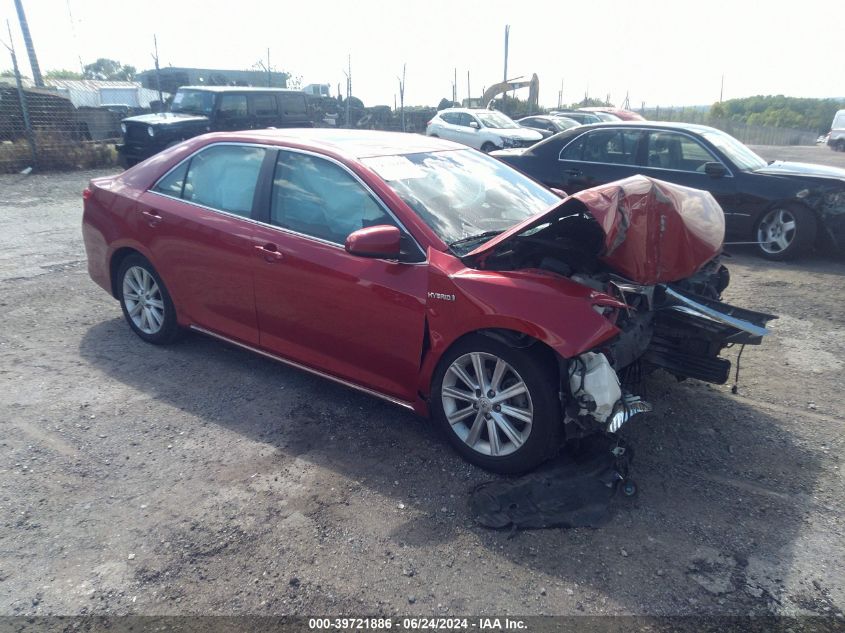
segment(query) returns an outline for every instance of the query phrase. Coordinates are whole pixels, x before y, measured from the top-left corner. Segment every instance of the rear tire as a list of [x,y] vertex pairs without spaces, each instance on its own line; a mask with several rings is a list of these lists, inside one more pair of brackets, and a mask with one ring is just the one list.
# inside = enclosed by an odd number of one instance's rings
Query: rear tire
[[176,340],[182,332],[177,322],[176,310],[168,291],[161,278],[150,262],[140,254],[136,253],[125,257],[118,270],[117,283],[118,297],[124,316],[132,330],[144,341],[158,345],[168,344]]
[[[458,343],[444,355],[435,374],[432,385],[432,413],[456,451],[468,461],[484,469],[503,474],[521,473],[534,468],[553,455],[559,447],[562,419],[556,384],[558,371],[551,356],[537,346],[524,349],[513,348],[498,340],[480,334],[470,336]],[[477,379],[479,368],[483,377],[481,385]]]
[[791,260],[804,254],[811,250],[815,242],[818,229],[816,216],[811,210],[803,206],[789,203],[776,203],[773,207],[763,213],[756,224],[753,237],[757,244],[757,253],[765,258],[778,261]]

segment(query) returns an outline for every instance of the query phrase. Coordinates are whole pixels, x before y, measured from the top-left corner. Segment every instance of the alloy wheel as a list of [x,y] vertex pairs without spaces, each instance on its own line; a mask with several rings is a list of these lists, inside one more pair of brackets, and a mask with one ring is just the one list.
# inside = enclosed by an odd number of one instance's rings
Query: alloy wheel
[[164,324],[165,314],[165,307],[161,290],[152,274],[142,266],[132,266],[126,270],[123,279],[122,294],[127,313],[136,327],[142,332],[149,335],[153,335],[159,332]]
[[476,452],[494,457],[508,455],[518,450],[527,440],[531,432],[534,415],[534,409],[527,385],[513,367],[493,353],[472,352],[462,355],[451,363],[443,378],[441,396],[445,416],[454,433],[469,447]]
[[780,208],[769,211],[759,223],[757,233],[757,241],[764,252],[771,254],[778,254],[787,250],[794,240],[796,232],[796,217],[787,209]]

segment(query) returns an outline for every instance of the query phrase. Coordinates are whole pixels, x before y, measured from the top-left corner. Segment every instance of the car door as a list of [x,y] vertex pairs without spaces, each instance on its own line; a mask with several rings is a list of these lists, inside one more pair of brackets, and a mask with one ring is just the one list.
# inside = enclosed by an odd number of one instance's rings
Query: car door
[[278,101],[280,109],[280,114],[278,126],[283,127],[310,127],[314,124],[309,120],[307,99],[304,94],[294,92],[284,93],[286,92],[278,93]]
[[[180,310],[193,324],[247,343],[258,344],[258,325],[255,313],[253,274],[255,255],[252,215],[256,188],[267,150],[256,146],[232,144],[214,144],[202,150],[173,169],[138,199],[140,225],[139,237],[153,257],[153,263],[163,276]],[[264,169],[273,168],[270,162]]]
[[559,183],[550,186],[556,186],[571,194],[581,190],[603,184],[639,173],[637,157],[644,132],[640,129],[606,128],[589,131],[575,138],[562,148],[559,155],[558,165]]
[[217,109],[215,113],[213,129],[220,131],[233,131],[247,129],[250,127],[249,122],[249,115],[247,94],[223,93],[218,96]]
[[[458,113],[457,125],[455,126],[458,137],[456,140],[461,143],[479,150],[482,145],[482,136],[480,132],[480,124],[476,118],[467,113]],[[478,127],[471,127],[471,122],[475,122]]]
[[[726,213],[726,231],[736,232],[738,216],[732,211],[737,205],[736,179],[730,170],[715,154],[696,138],[686,133],[673,131],[650,130],[645,141],[644,165],[641,171],[645,175],[684,186],[705,190],[711,193]],[[722,163],[726,173],[717,177],[705,173],[705,165],[712,162]]]
[[273,127],[278,127],[280,118],[278,101],[273,93],[252,93],[247,96],[250,122],[249,127],[252,129],[261,129]]
[[[261,347],[271,352],[351,382],[407,402],[413,400],[423,341],[425,293],[427,286],[427,266],[423,263],[405,263],[350,255],[343,247],[347,235],[356,229],[382,224],[399,225],[387,208],[348,168],[330,159],[302,151],[279,150],[265,224],[257,229],[254,245],[261,255],[254,260],[257,310]],[[407,242],[417,261],[425,259],[416,243]]]

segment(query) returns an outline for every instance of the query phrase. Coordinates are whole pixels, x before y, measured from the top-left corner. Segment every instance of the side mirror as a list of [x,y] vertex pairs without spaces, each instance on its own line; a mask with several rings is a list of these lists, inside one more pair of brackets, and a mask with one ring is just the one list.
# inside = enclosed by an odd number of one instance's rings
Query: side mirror
[[704,172],[712,178],[718,178],[722,177],[726,175],[727,171],[723,164],[719,162],[707,162],[704,166]]
[[568,195],[565,191],[558,188],[552,187],[551,186],[551,191],[560,198],[563,199],[567,197]]
[[353,232],[345,239],[345,250],[350,254],[362,257],[392,259],[399,259],[401,248],[401,233],[397,227],[389,225],[379,225],[360,229]]
[[479,129],[480,126],[479,126],[478,122],[474,121],[471,121],[469,125],[470,127],[475,129]]

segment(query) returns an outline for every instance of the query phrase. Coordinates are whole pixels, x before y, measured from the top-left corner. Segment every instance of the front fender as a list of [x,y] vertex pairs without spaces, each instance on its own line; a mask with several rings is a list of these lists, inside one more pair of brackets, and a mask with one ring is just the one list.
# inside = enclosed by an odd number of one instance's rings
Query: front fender
[[560,276],[536,270],[486,271],[465,268],[455,257],[436,251],[430,251],[431,264],[426,314],[429,331],[430,347],[423,361],[419,387],[421,393],[428,395],[433,373],[444,352],[458,339],[470,333],[487,329],[505,329],[528,335],[546,344],[563,358],[571,358],[595,347],[620,332],[613,324],[593,309],[594,304],[622,306],[617,300]]

